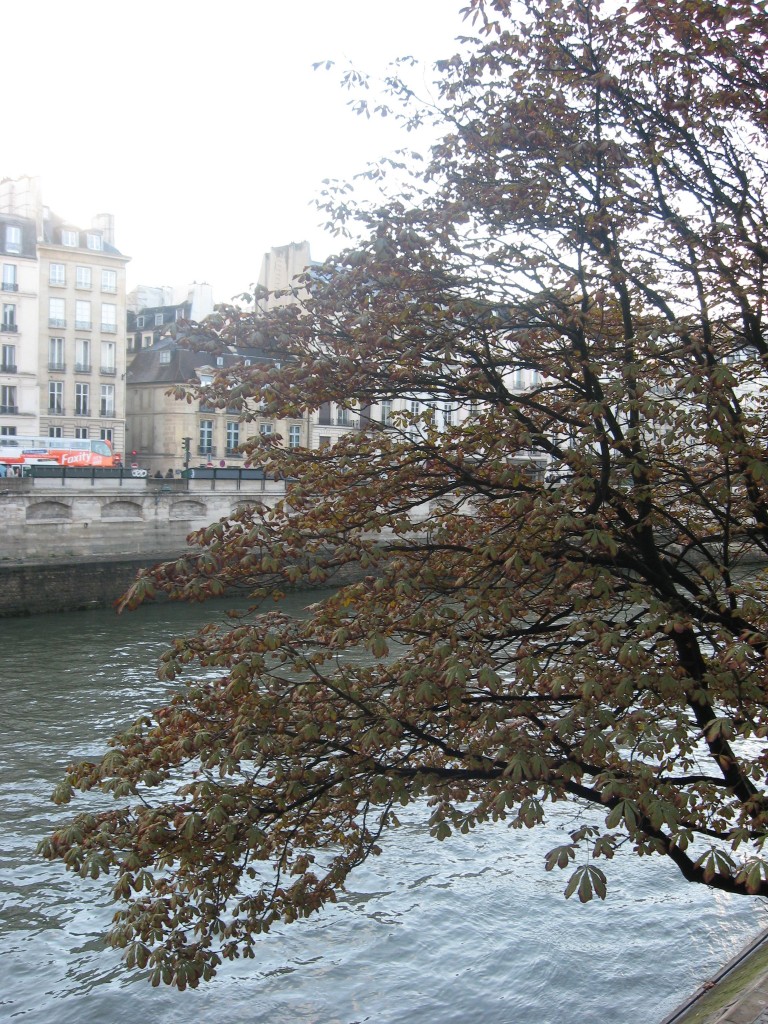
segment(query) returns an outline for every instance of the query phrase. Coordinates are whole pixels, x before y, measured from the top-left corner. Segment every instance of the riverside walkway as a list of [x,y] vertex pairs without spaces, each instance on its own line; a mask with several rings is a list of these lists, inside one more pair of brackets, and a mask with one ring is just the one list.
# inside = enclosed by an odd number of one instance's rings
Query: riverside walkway
[[724,966],[713,978],[706,982],[688,999],[663,1020],[660,1024],[768,1024],[768,929],[766,929]]

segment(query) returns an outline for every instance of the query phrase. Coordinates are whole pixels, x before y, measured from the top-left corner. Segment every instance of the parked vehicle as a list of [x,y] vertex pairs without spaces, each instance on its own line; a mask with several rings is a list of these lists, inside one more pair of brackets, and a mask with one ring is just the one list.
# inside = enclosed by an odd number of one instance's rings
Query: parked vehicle
[[9,467],[19,467],[27,465],[46,465],[113,467],[121,465],[119,457],[115,456],[110,443],[105,440],[13,436],[0,436],[0,464],[4,465],[7,473]]

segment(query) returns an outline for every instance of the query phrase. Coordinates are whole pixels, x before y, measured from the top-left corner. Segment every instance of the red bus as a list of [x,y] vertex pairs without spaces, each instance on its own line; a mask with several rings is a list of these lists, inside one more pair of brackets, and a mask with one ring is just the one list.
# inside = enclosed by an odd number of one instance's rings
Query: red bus
[[12,436],[0,436],[0,463],[7,467],[29,465],[46,465],[112,467],[120,464],[118,457],[114,454],[110,443],[104,440],[40,437]]

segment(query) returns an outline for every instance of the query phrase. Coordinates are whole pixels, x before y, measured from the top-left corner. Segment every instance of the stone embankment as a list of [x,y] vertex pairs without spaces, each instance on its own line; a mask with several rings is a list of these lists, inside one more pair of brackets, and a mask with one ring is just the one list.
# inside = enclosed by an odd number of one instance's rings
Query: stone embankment
[[768,1024],[768,931],[764,931],[743,949],[712,978],[703,983],[699,990],[663,1020],[660,1024]]
[[109,606],[121,595],[141,568],[183,553],[189,534],[254,502],[272,504],[286,493],[283,481],[247,478],[234,472],[198,479],[157,480],[126,477],[119,479],[83,475],[79,477],[0,479],[0,516],[3,524],[0,542],[0,617]]

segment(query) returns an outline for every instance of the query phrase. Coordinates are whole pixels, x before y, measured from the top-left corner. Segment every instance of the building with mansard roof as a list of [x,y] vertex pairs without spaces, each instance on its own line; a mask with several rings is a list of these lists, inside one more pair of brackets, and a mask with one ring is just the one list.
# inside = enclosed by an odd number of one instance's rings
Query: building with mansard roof
[[2,263],[3,309],[0,324],[0,435],[36,435],[110,440],[116,452],[123,452],[125,440],[125,339],[126,307],[125,270],[128,259],[115,246],[113,217],[108,214],[97,215],[86,229],[53,214],[43,203],[39,179],[28,177],[0,182],[0,259]]
[[308,446],[310,433],[307,418],[276,420],[261,415],[256,404],[252,405],[246,419],[239,407],[220,409],[196,399],[189,402],[175,398],[169,391],[177,387],[211,384],[217,372],[242,364],[246,366],[263,361],[271,361],[275,357],[254,349],[228,350],[214,357],[180,345],[168,334],[154,344],[135,352],[127,373],[127,421],[129,458],[152,474],[166,475],[169,469],[176,473],[189,466],[243,466],[244,457],[237,449],[248,437],[258,434],[281,436],[283,444],[293,447]]

